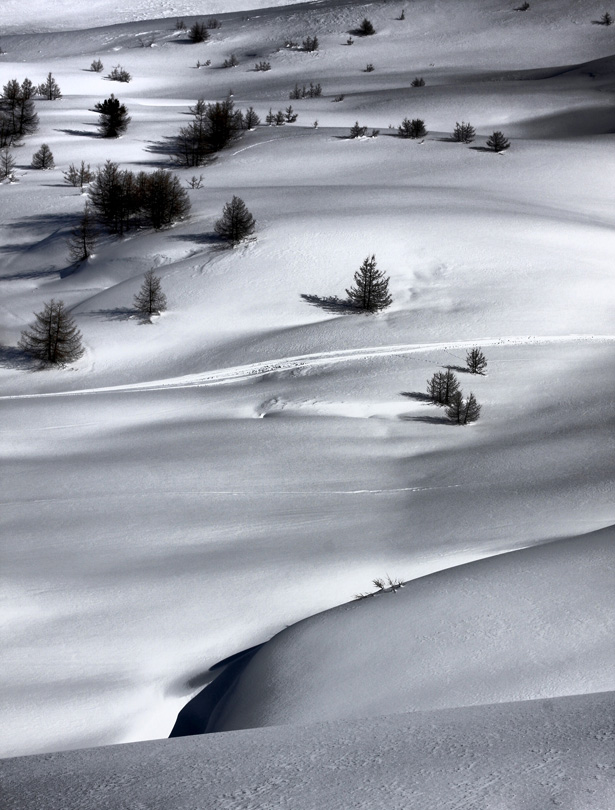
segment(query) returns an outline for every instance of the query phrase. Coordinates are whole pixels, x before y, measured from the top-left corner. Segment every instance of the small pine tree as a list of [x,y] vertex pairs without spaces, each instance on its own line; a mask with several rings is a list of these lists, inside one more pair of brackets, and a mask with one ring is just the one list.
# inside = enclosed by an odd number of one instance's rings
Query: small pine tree
[[82,188],[93,180],[95,175],[91,170],[90,163],[86,165],[82,159],[79,169],[74,164],[70,164],[69,168],[63,173],[65,183],[76,187],[78,186]]
[[215,222],[214,230],[221,238],[234,245],[246,238],[254,232],[255,226],[255,221],[252,215],[247,208],[244,201],[237,196],[233,196],[232,200],[225,204],[221,218]]
[[126,107],[112,93],[109,98],[95,105],[94,110],[99,113],[98,127],[102,137],[107,138],[117,138],[124,134],[131,120]]
[[405,20],[405,9],[402,9],[400,15],[397,19],[397,20],[401,21]]
[[188,37],[191,42],[196,44],[207,41],[210,37],[206,24],[196,20],[195,22],[188,31]]
[[233,53],[230,57],[224,60],[223,67],[225,68],[229,68],[236,67],[239,63],[237,58],[235,54]]
[[75,263],[79,263],[86,260],[93,254],[96,242],[96,221],[88,203],[86,202],[83,214],[78,223],[72,231],[68,239],[69,258]]
[[45,81],[38,86],[37,90],[37,94],[48,100],[55,100],[61,98],[62,94],[58,85],[51,72],[49,72]]
[[613,23],[613,19],[610,13],[606,12],[607,13],[604,13],[600,19],[601,24],[607,26],[611,26]]
[[487,147],[494,150],[496,152],[502,152],[510,147],[510,143],[505,137],[501,131],[494,131],[487,141]]
[[317,50],[319,46],[319,42],[316,36],[313,37],[309,36],[302,42],[302,50],[308,52],[313,52]]
[[477,421],[480,416],[481,408],[472,392],[465,401],[461,391],[457,391],[452,397],[446,412],[448,417],[457,424],[464,425]]
[[104,66],[102,62],[98,57],[97,59],[93,60],[90,66],[90,70],[94,72],[101,73],[104,68]]
[[350,128],[350,138],[357,138],[365,136],[368,128],[364,126],[359,125],[358,121]]
[[387,308],[393,301],[388,289],[389,279],[383,272],[377,269],[375,256],[373,255],[364,260],[359,270],[355,272],[354,279],[355,286],[346,290],[349,302],[363,311],[374,312]]
[[167,309],[167,300],[165,295],[162,290],[160,277],[156,276],[153,269],[149,269],[145,274],[143,283],[139,291],[134,297],[134,306],[144,320],[151,322],[152,315],[158,315]]
[[447,368],[446,372],[436,372],[427,383],[427,393],[433,403],[439,405],[449,405],[453,397],[459,390],[460,386],[457,378],[450,368]]
[[289,105],[285,110],[285,123],[292,123],[297,120],[298,116],[294,111],[292,105]]
[[362,36],[367,36],[375,34],[375,30],[373,25],[368,18],[364,18],[358,28],[357,33]]
[[462,143],[470,143],[474,141],[475,137],[475,130],[471,124],[463,122],[457,122],[452,135],[454,141]]
[[477,346],[467,352],[466,359],[467,366],[469,371],[474,374],[484,374],[487,365],[487,361],[483,352]]
[[524,11],[529,10],[530,6],[529,2],[525,1],[527,2],[523,2],[520,6],[515,9],[517,11]]
[[39,313],[34,313],[36,320],[30,327],[22,332],[18,346],[25,352],[45,365],[60,365],[75,361],[84,354],[84,349],[81,342],[82,336],[72,317],[66,309],[63,301],[52,300],[44,305],[44,309]]
[[39,169],[45,170],[53,168],[55,166],[53,154],[47,144],[42,144],[39,150],[35,152],[32,158],[32,168]]
[[243,117],[243,125],[245,129],[252,130],[256,128],[260,123],[260,119],[253,107],[249,107],[246,111]]
[[8,148],[5,148],[0,151],[0,181],[1,181],[7,178],[11,179],[12,177],[15,166],[15,160]]
[[420,87],[425,86],[425,82],[424,78],[420,77],[416,77],[412,80],[411,84],[411,87]]
[[118,64],[112,69],[107,78],[111,80],[125,83],[129,83],[132,78],[131,74],[124,68]]

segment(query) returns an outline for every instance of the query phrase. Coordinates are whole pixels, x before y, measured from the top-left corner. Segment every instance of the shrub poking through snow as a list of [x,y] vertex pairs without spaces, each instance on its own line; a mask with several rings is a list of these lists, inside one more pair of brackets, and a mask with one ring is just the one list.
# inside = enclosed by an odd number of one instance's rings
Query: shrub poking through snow
[[375,34],[375,29],[372,23],[368,18],[364,18],[357,29],[357,33],[361,36],[369,36]]
[[82,336],[70,314],[66,309],[64,302],[53,299],[49,302],[45,303],[42,311],[35,314],[35,322],[28,328],[21,333],[21,338],[18,344],[19,348],[44,365],[63,365],[74,361],[83,355],[84,351],[81,340]]
[[271,68],[271,63],[267,61],[262,61],[257,63],[256,62],[254,70],[257,72],[265,72],[270,70]]
[[613,23],[613,19],[610,13],[609,12],[605,12],[600,19],[600,24],[606,26],[611,26]]
[[530,6],[530,3],[526,1],[527,2],[524,2],[519,6],[514,9],[517,11],[524,11],[529,10]]
[[338,94],[333,98],[333,102],[342,102],[345,98],[345,94]]
[[228,58],[224,60],[223,67],[226,68],[231,68],[237,66],[239,63],[237,58],[235,54],[231,54]]
[[162,291],[162,285],[160,277],[156,276],[153,269],[151,269],[145,273],[144,280],[140,289],[133,299],[135,308],[144,320],[151,323],[151,319],[153,315],[159,315],[167,309],[167,300],[165,295]]
[[398,18],[395,18],[399,21],[401,21],[405,20],[405,9],[402,9],[400,14]]
[[446,412],[448,417],[456,424],[465,425],[478,420],[480,416],[481,408],[476,399],[473,393],[470,393],[466,399],[464,399],[461,391],[457,391],[453,396]]
[[376,312],[386,308],[393,302],[388,288],[389,279],[376,265],[375,255],[364,260],[360,268],[354,274],[354,286],[346,290],[347,300],[358,309],[368,312]]
[[38,151],[34,153],[31,164],[33,168],[45,170],[54,168],[55,164],[53,155],[48,145],[44,143],[41,146]]
[[471,124],[464,122],[457,122],[452,135],[454,141],[467,144],[473,142],[475,138],[475,129]]
[[58,85],[51,72],[49,72],[44,82],[39,85],[37,89],[37,94],[47,100],[56,100],[61,98],[62,94]]
[[425,82],[424,78],[420,77],[415,77],[412,81],[411,83],[411,87],[415,87],[413,88],[425,86]]
[[124,134],[131,120],[126,107],[112,93],[109,98],[95,105],[93,110],[99,113],[98,127],[102,137],[107,138],[117,138]]
[[296,83],[289,95],[289,99],[294,100],[309,98],[320,97],[322,94],[322,87],[320,83],[315,84],[311,81],[308,88],[305,84],[301,87]]
[[289,105],[285,110],[285,123],[293,123],[298,119],[298,114],[294,112],[292,105]]
[[444,372],[436,372],[431,379],[427,381],[427,393],[433,404],[445,406],[450,404],[454,395],[460,390],[459,382],[455,374],[449,368]]
[[102,62],[98,57],[97,59],[93,60],[90,66],[90,70],[93,72],[101,73],[104,68],[104,66]]
[[359,125],[358,121],[350,128],[350,138],[354,139],[366,136],[368,127]]
[[466,359],[466,363],[469,371],[474,374],[484,374],[487,365],[487,361],[485,356],[479,347],[475,347],[467,352]]
[[210,37],[206,24],[201,21],[195,21],[188,31],[188,39],[195,44],[207,41]]
[[235,245],[249,236],[254,232],[256,223],[252,215],[247,208],[244,201],[237,196],[233,196],[232,200],[225,204],[221,218],[215,223],[214,228],[215,232],[223,239],[233,245]]
[[403,138],[417,139],[425,136],[427,133],[423,119],[411,119],[405,118],[402,122],[398,129],[398,135]]
[[364,72],[373,72],[375,69],[373,64],[372,63],[368,63],[365,68]]
[[398,579],[393,579],[388,575],[383,578],[378,577],[371,581],[375,590],[354,595],[355,600],[360,600],[380,594],[387,593],[395,593],[400,589],[404,587],[404,583]]
[[487,147],[491,149],[496,152],[502,152],[510,147],[510,142],[505,137],[501,131],[494,131],[487,141]]
[[95,217],[88,203],[86,202],[83,213],[78,222],[71,232],[67,241],[70,260],[75,263],[79,263],[85,261],[93,254],[96,243],[97,230]]
[[108,75],[107,78],[111,80],[125,83],[129,83],[132,78],[131,74],[124,68],[118,64],[111,71]]

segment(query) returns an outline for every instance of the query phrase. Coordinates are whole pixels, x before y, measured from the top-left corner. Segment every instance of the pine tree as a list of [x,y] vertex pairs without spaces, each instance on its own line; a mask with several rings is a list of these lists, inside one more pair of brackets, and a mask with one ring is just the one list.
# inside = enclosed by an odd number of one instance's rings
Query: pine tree
[[365,136],[367,131],[367,127],[359,125],[357,120],[350,130],[350,138],[354,139]]
[[188,32],[188,37],[192,43],[201,43],[207,41],[210,37],[206,24],[196,20]]
[[4,148],[0,153],[0,181],[1,181],[7,178],[11,179],[15,166],[15,160],[8,148]]
[[246,111],[243,117],[243,125],[245,129],[251,130],[256,128],[260,123],[260,119],[253,107],[249,107]]
[[90,163],[86,165],[83,159],[79,168],[76,168],[74,164],[70,164],[69,168],[63,174],[66,185],[78,186],[82,188],[93,180],[95,175],[91,170]]
[[285,123],[292,123],[297,120],[298,116],[294,111],[292,105],[289,105],[285,110]]
[[153,269],[151,269],[145,273],[144,280],[139,292],[134,297],[134,304],[136,309],[141,315],[145,319],[151,322],[152,315],[157,315],[166,310],[167,306],[167,301],[166,297],[162,291],[160,277],[155,275]]
[[461,391],[457,391],[452,397],[446,412],[448,417],[457,424],[465,425],[478,420],[480,416],[481,408],[472,392],[465,401]]
[[496,152],[502,152],[510,147],[510,143],[505,137],[501,131],[494,131],[490,137],[487,141],[487,147],[494,150]]
[[600,20],[601,24],[607,26],[609,26],[613,24],[613,19],[610,13],[609,12],[605,12],[602,16]]
[[62,94],[58,85],[51,72],[49,72],[45,81],[38,86],[37,91],[38,94],[47,100],[56,100],[62,97]]
[[190,201],[186,190],[182,187],[178,176],[163,169],[159,169],[150,174],[140,173],[136,179],[139,190],[137,204],[147,224],[157,230],[167,227],[186,216],[190,210]]
[[129,117],[127,108],[112,93],[110,97],[102,102],[96,103],[93,110],[99,113],[98,127],[102,137],[107,138],[116,138],[125,133],[131,118]]
[[483,374],[487,366],[487,361],[483,353],[480,348],[475,347],[468,351],[466,358],[467,366],[470,372],[476,374]]
[[411,85],[412,88],[421,87],[425,86],[425,82],[424,78],[420,77],[416,77],[412,80]]
[[83,355],[84,351],[81,341],[82,336],[72,317],[66,309],[63,301],[52,300],[44,305],[44,310],[39,313],[34,313],[36,320],[30,327],[22,332],[18,346],[29,355],[45,364],[51,365],[65,364],[76,360]]
[[32,167],[36,169],[42,169],[44,170],[54,168],[54,158],[52,152],[47,144],[42,144],[38,151],[33,154],[32,161]]
[[88,259],[93,253],[96,242],[96,221],[88,203],[86,202],[83,213],[78,223],[72,231],[68,239],[69,258],[75,263],[79,263]]
[[375,255],[366,257],[359,270],[355,272],[354,279],[355,286],[346,290],[349,302],[363,311],[374,312],[384,309],[392,304],[392,298],[388,290],[389,278],[383,272],[377,269]]
[[454,141],[464,143],[470,143],[474,141],[475,137],[475,130],[471,124],[463,122],[457,122],[452,135]]
[[90,70],[97,73],[102,72],[104,66],[102,62],[98,57],[97,59],[93,60],[90,66]]
[[366,36],[375,34],[375,30],[373,25],[369,19],[364,18],[358,28],[357,33],[362,36]]
[[221,218],[215,223],[214,230],[219,236],[232,244],[236,244],[251,234],[252,234],[255,228],[255,221],[252,215],[248,210],[243,200],[236,196],[233,196],[232,200],[225,204]]
[[428,382],[427,393],[433,403],[440,405],[449,405],[453,397],[459,390],[459,383],[457,378],[450,368],[447,368],[446,372],[436,372]]

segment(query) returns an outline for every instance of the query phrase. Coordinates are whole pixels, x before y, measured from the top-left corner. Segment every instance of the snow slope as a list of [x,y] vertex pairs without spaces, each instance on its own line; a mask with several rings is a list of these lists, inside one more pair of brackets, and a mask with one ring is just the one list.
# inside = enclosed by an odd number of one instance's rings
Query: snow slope
[[471,810],[528,810],[553,806],[579,810],[610,810],[615,802],[615,782],[612,767],[614,693],[607,693],[545,700],[370,718],[369,722],[353,721],[279,727],[5,760],[0,765],[4,794],[12,810],[29,810],[39,806],[43,795],[45,810],[91,810],[102,807],[134,807],[218,810],[289,807],[299,810],[365,808],[373,809]]
[[[222,26],[201,49],[174,29],[175,14],[210,12],[210,6],[133,5],[119,18],[80,20],[81,10],[28,4],[28,26],[22,5],[3,3],[0,85],[13,77],[39,82],[52,69],[64,98],[37,104],[41,129],[16,151],[19,183],[0,186],[0,347],[3,565],[2,754],[8,756],[161,737],[168,734],[181,707],[212,677],[211,665],[309,616],[346,602],[384,572],[409,580],[514,549],[577,536],[613,525],[613,348],[615,191],[612,181],[613,28],[592,25],[592,12],[582,0],[546,0],[522,15],[496,1],[418,2],[398,21],[400,4],[323,3],[220,14]],[[197,97],[222,99],[232,86],[237,107],[254,105],[259,115],[286,106],[293,85],[320,80],[323,97],[296,102],[297,124],[248,133],[203,171],[204,189],[191,191],[192,217],[167,231],[101,239],[95,258],[76,270],[67,264],[65,239],[85,200],[61,178],[70,161],[101,165],[108,157],[135,171],[170,165],[162,149]],[[33,312],[54,295],[69,304],[85,339],[86,355],[70,368],[37,373],[15,347]],[[467,430],[453,427],[424,398],[426,378],[446,365],[462,367],[468,345],[483,345],[489,361],[487,377],[456,372],[483,405],[483,418]],[[375,318],[351,314],[335,305],[363,259],[372,252],[391,278],[394,306]],[[242,197],[257,219],[257,240],[227,252],[212,241],[213,223],[233,193]],[[170,309],[151,326],[141,326],[131,309],[133,296],[150,266],[160,274]],[[128,104],[133,121],[125,137],[111,143],[97,137],[92,106],[113,91]],[[430,133],[422,144],[395,138],[396,127],[406,115],[424,117]],[[53,150],[58,168],[41,174],[28,167],[32,153],[45,141]],[[472,148],[447,142],[456,120],[470,120],[479,134]],[[495,127],[512,137],[512,148],[501,157],[481,150]],[[313,55],[287,50],[283,43],[317,31],[322,47]],[[347,47],[348,32],[367,14],[379,33]],[[348,141],[348,128],[357,120],[382,132],[377,139]],[[129,85],[111,84],[103,75],[118,61],[135,77]],[[86,70],[95,56],[106,63],[102,76]],[[220,67],[232,52],[241,63],[230,71]],[[252,70],[261,58],[273,64],[266,74]],[[426,76],[425,88],[409,87],[416,74]],[[586,624],[597,628],[603,614],[596,611]],[[195,171],[179,169],[183,182]]]

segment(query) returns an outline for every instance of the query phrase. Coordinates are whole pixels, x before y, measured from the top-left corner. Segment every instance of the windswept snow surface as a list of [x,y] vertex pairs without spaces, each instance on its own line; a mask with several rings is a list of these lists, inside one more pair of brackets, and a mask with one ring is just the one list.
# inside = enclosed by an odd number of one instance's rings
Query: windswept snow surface
[[[288,625],[345,602],[383,573],[409,580],[504,552],[553,541],[551,554],[567,541],[614,524],[615,384],[613,379],[615,204],[612,103],[615,86],[614,29],[593,25],[585,0],[545,0],[523,14],[495,0],[416,1],[399,22],[400,4],[323,3],[250,10],[151,1],[117,10],[91,5],[91,20],[75,5],[2,3],[0,85],[28,76],[37,84],[51,69],[64,94],[57,102],[36,101],[41,129],[15,151],[18,183],[0,185],[0,382],[3,542],[2,756],[20,755],[166,736],[182,706],[213,677],[212,664],[270,638]],[[288,127],[258,127],[202,169],[203,189],[191,191],[192,217],[166,231],[101,238],[94,259],[76,269],[67,264],[66,237],[83,208],[84,196],[63,183],[62,170],[83,160],[95,167],[110,158],[135,171],[171,166],[165,148],[197,98],[223,99],[232,87],[238,108],[283,109],[295,83],[321,82],[323,97],[292,102],[300,118]],[[86,354],[69,368],[36,372],[16,347],[20,333],[52,296],[67,302],[83,334]],[[449,364],[483,406],[482,420],[466,429],[453,426],[424,397],[426,378]],[[376,317],[350,313],[338,302],[366,254],[391,276],[392,308]],[[212,238],[213,223],[233,193],[243,198],[257,220],[256,240],[224,251]],[[160,274],[170,308],[150,326],[135,319],[131,300],[151,266]],[[113,92],[127,105],[133,120],[124,138],[98,139],[93,105]],[[588,601],[583,625],[597,650],[569,644],[570,667],[598,661],[598,630],[604,618],[597,591]],[[187,13],[218,15],[223,25],[204,46],[189,45],[173,18]],[[424,117],[430,134],[420,143],[394,137],[403,117]],[[462,370],[469,345],[482,345],[490,363],[486,377],[473,377]],[[471,147],[448,142],[455,121],[470,120],[479,135]],[[46,173],[30,169],[31,154],[44,142],[52,148],[57,168]],[[314,55],[286,49],[283,42],[316,33],[322,46]],[[492,130],[503,129],[513,144],[502,156],[483,150]],[[347,47],[348,34],[367,15],[378,32]],[[348,140],[354,121],[382,130],[376,139]],[[109,82],[104,76],[118,62],[134,76],[127,86]],[[523,695],[495,687],[488,700]],[[103,75],[87,70],[94,57],[106,63]],[[241,63],[231,71],[220,67],[232,52]],[[535,625],[514,629],[524,645]],[[262,58],[272,61],[270,72],[253,71]],[[426,87],[410,88],[414,75],[424,75]],[[539,694],[534,673],[526,695]],[[196,170],[177,169],[184,183]],[[515,615],[509,599],[502,615]]]
[[570,810],[611,810],[615,803],[615,781],[613,777],[613,693],[599,694],[431,712],[419,712],[354,721],[280,727],[94,749],[9,760],[0,763],[4,795],[12,810],[31,810],[44,805],[45,810],[91,810],[131,807],[171,810],[252,810],[282,807],[304,810],[363,808],[367,810],[533,810],[558,806]]

